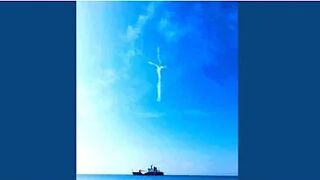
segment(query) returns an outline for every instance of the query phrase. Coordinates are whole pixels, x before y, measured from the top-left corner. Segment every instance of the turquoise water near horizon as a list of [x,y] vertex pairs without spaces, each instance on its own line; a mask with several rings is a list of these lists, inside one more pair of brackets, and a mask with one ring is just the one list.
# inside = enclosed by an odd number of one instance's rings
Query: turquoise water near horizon
[[238,180],[238,177],[236,176],[196,176],[190,175],[192,176],[182,175],[175,175],[155,176],[143,176],[123,175],[77,175],[77,180],[156,180],[154,179],[159,180]]

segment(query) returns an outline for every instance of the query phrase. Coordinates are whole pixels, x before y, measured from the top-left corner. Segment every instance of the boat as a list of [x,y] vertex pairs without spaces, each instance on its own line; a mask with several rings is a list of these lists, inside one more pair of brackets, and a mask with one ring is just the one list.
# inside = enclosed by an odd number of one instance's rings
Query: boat
[[139,169],[141,170],[134,172],[133,170],[132,174],[135,175],[150,176],[162,176],[165,174],[156,167],[152,165],[151,166],[147,171],[146,171]]

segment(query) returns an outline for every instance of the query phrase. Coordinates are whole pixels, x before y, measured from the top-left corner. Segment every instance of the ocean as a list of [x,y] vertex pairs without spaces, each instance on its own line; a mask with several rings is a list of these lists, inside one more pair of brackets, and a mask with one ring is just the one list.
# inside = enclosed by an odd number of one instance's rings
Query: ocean
[[175,175],[155,176],[143,176],[123,175],[77,175],[77,180],[238,180],[238,177],[236,176],[187,176]]

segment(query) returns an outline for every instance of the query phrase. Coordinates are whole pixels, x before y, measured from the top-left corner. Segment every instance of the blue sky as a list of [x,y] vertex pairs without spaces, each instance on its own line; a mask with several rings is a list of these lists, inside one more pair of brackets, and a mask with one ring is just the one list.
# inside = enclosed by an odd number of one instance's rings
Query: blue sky
[[[132,169],[145,168],[152,164],[156,165],[167,174],[234,175],[238,174],[238,88],[238,59],[237,4],[228,2],[77,2],[77,173],[129,174]],[[161,102],[157,102],[157,75],[154,67],[149,65],[148,61],[157,62],[157,47],[159,47],[162,64],[168,67],[160,72],[162,77],[161,84]]]

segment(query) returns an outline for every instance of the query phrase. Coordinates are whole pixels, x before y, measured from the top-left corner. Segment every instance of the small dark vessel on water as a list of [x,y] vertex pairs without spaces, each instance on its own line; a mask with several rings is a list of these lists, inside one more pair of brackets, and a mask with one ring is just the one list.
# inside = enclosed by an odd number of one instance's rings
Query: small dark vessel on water
[[[146,172],[145,171],[140,169],[138,172],[133,172],[132,171],[133,175],[137,175],[152,176],[162,176],[165,174],[162,172],[156,167],[152,165],[150,166],[152,167],[148,168],[148,171]],[[144,171],[145,173],[143,173]]]

